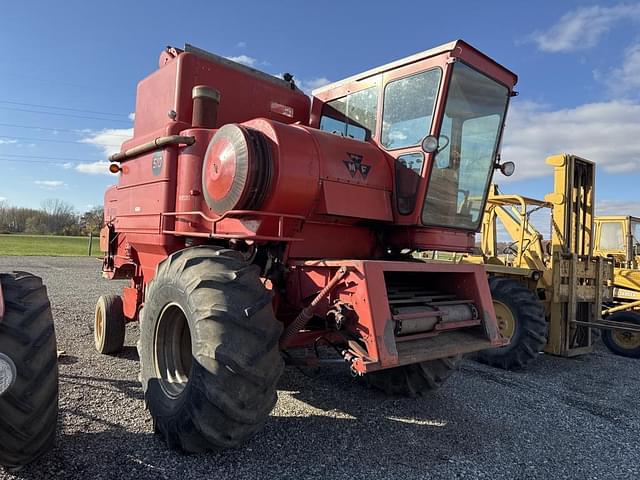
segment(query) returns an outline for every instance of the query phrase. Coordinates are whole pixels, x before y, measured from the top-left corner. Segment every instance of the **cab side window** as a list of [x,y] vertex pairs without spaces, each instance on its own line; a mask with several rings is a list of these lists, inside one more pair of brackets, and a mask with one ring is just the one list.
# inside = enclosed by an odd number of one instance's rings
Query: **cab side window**
[[623,251],[625,247],[622,229],[622,224],[619,222],[603,222],[601,225],[599,250],[619,251]]
[[396,149],[417,146],[428,133],[430,129],[442,71],[436,68],[396,80],[390,81],[385,87],[381,144],[388,149]]
[[369,88],[326,103],[323,108],[320,124],[320,129],[329,132],[363,141],[369,140],[376,127],[376,114],[378,99],[378,88],[375,86]]

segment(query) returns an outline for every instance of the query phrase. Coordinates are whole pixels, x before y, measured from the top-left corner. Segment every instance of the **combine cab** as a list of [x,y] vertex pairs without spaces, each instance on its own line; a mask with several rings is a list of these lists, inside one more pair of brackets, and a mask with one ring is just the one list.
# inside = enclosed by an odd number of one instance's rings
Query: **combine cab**
[[315,91],[310,101],[289,76],[284,81],[191,46],[161,52],[159,69],[138,84],[134,137],[112,158],[111,172],[119,173],[118,183],[105,194],[105,225],[100,239],[105,253],[103,271],[108,278],[131,280],[121,297],[101,297],[96,308],[96,347],[105,354],[121,348],[125,323],[140,320],[141,380],[155,428],[171,445],[191,451],[238,446],[261,427],[276,402],[276,386],[285,362],[307,365],[323,363],[318,346],[328,346],[344,359],[353,374],[392,394],[419,395],[441,384],[454,370],[461,355],[505,344],[498,330],[484,266],[414,261],[412,251],[442,249],[467,253],[474,247],[494,169],[512,170],[513,165],[499,165],[497,159],[503,125],[516,76],[461,40],[359,74]]

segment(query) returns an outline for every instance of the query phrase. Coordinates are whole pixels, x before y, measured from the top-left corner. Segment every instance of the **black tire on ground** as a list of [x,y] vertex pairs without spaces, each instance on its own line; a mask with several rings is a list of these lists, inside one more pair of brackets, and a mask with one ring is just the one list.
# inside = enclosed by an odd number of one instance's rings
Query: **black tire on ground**
[[126,328],[126,321],[124,315],[122,298],[118,295],[106,295],[100,296],[96,304],[93,329],[94,333],[94,344],[97,351],[102,354],[111,354],[119,352],[122,348],[124,343]]
[[17,373],[16,381],[0,398],[0,464],[11,469],[21,467],[36,460],[48,451],[55,441],[58,409],[58,375],[57,352],[53,320],[45,286],[40,278],[24,272],[0,274],[5,307],[4,316],[0,322],[0,352],[9,357],[15,365]]
[[452,374],[456,370],[462,356],[456,356],[382,370],[365,375],[365,379],[370,386],[391,395],[407,396],[412,398],[423,395],[429,391],[439,388]]
[[[620,331],[607,330],[602,330],[602,340],[606,347],[614,354],[631,358],[640,358],[640,334],[636,333]],[[640,325],[640,314],[632,311],[617,312],[607,317],[605,320],[628,323],[635,325]]]
[[275,318],[271,301],[272,295],[262,284],[256,267],[248,264],[232,250],[201,246],[178,251],[158,265],[156,277],[148,284],[144,308],[141,313],[140,338],[138,347],[141,364],[141,376],[146,404],[153,418],[155,431],[164,437],[169,447],[182,449],[186,453],[237,447],[261,429],[277,400],[276,386],[284,367],[278,346],[283,325]]
[[518,281],[508,277],[489,277],[489,285],[494,303],[498,302],[512,313],[515,321],[511,342],[504,347],[485,350],[478,353],[476,358],[479,362],[507,370],[513,370],[522,369],[537,358],[546,345],[548,327],[543,306],[536,293]]

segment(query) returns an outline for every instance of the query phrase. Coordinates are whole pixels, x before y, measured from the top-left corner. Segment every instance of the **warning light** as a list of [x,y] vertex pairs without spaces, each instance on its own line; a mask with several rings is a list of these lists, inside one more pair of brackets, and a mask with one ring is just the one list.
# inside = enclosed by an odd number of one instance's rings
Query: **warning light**
[[109,165],[109,171],[114,174],[119,172],[123,169],[117,164],[113,163]]

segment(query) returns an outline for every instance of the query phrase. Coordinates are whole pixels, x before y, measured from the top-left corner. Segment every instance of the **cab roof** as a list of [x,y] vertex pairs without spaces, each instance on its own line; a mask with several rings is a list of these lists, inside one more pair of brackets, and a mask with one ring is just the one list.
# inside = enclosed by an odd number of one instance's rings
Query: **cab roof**
[[400,59],[346,78],[333,83],[327,84],[312,91],[313,96],[336,88],[348,83],[360,81],[378,74],[399,68],[405,65],[448,52],[456,51],[458,48],[460,52],[466,50],[470,50],[480,55],[513,77],[513,84],[517,83],[517,75],[470,45],[465,41],[458,39],[418,53]]

